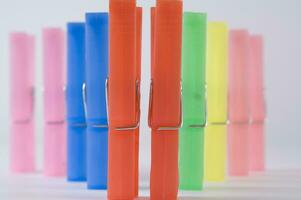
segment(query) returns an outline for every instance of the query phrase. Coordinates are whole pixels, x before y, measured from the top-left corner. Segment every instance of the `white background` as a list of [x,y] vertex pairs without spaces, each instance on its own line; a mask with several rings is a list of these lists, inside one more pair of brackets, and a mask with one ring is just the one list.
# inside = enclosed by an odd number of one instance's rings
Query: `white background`
[[[301,100],[300,78],[301,74],[301,1],[295,0],[184,0],[185,10],[203,12],[207,12],[210,21],[215,20],[228,22],[231,28],[247,28],[253,33],[260,33],[264,35],[266,43],[265,76],[266,91],[268,107],[268,118],[266,134],[266,141],[267,169],[301,169],[301,110],[300,106]],[[41,27],[56,26],[65,27],[66,21],[80,21],[84,19],[84,13],[88,11],[108,11],[108,0],[28,0],[24,1],[16,0],[0,0],[0,82],[1,86],[0,103],[0,170],[6,170],[8,165],[9,107],[9,100],[8,96],[9,86],[8,45],[8,33],[15,30],[24,30],[37,36],[38,54],[36,73],[36,111],[37,139],[39,167],[41,170],[42,140],[42,117],[41,72],[40,43]],[[148,0],[138,0],[138,5],[144,6],[143,31],[142,74],[142,115],[140,165],[141,181],[147,184],[148,180],[150,160],[150,131],[147,125],[147,117],[150,69],[150,16],[149,12],[150,6],[154,5],[154,1]]]

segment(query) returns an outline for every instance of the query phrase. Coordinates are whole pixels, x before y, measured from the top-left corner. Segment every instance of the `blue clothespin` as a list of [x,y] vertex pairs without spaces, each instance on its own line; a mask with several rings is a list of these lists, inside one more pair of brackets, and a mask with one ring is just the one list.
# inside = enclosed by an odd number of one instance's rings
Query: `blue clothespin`
[[107,189],[107,171],[108,149],[108,125],[106,103],[106,82],[108,75],[108,13],[88,13],[86,16],[86,90],[86,102],[87,126],[88,124],[87,133],[87,179],[88,189]]
[[68,135],[68,148],[67,152],[68,156],[67,163],[68,161],[67,170],[67,177],[68,181],[86,181],[86,125],[85,112],[82,92],[82,88],[85,81],[85,23],[68,23],[67,26],[67,72],[67,113]]

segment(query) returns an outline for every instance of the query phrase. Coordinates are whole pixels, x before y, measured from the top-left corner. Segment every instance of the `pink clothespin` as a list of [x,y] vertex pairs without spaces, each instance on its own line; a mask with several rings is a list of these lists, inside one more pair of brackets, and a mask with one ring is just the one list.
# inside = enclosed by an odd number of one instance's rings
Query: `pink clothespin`
[[264,171],[265,167],[265,148],[264,141],[265,143],[264,134],[265,110],[264,88],[263,59],[264,61],[263,44],[263,40],[262,36],[258,35],[252,35],[249,40],[250,44],[250,57],[249,80],[249,90],[250,108],[251,120],[249,136],[249,169],[252,171]]
[[35,171],[35,156],[34,133],[34,112],[33,114],[34,107],[33,103],[34,79],[34,67],[35,41],[34,36],[21,32],[10,33],[10,104],[11,120],[10,129],[11,133],[10,142],[10,170],[15,173],[29,173]]
[[249,171],[248,166],[248,147],[249,143],[248,139],[249,117],[248,82],[249,54],[249,36],[247,30],[232,30],[230,33],[230,45],[229,86],[229,117],[228,140],[229,176],[247,176]]
[[48,176],[64,176],[66,173],[66,136],[65,113],[65,95],[64,91],[65,81],[65,34],[63,30],[58,28],[47,28],[43,30],[43,67],[44,89],[44,122],[45,120],[44,129],[44,174]]

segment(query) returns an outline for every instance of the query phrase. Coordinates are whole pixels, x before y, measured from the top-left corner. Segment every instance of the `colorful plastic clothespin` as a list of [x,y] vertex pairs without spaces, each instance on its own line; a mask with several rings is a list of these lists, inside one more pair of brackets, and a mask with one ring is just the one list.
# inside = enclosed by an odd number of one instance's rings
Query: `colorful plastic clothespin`
[[44,174],[48,176],[66,176],[66,135],[65,112],[65,93],[64,89],[65,85],[65,34],[63,30],[59,28],[47,28],[43,30],[43,67],[44,89],[44,118],[45,122],[44,127]]
[[35,161],[34,116],[34,90],[35,46],[35,40],[34,36],[21,32],[10,33],[10,75],[11,79],[10,86],[10,104],[11,120],[10,129],[11,133],[10,138],[10,170],[15,173],[29,173],[35,171]]
[[88,13],[86,16],[86,84],[84,90],[84,94],[86,107],[87,133],[87,184],[89,189],[107,189],[108,147],[108,124],[107,113],[106,90],[106,84],[108,73],[108,57],[109,31],[109,20],[108,13]]
[[153,22],[152,39],[152,56],[151,83],[149,107],[149,126],[152,130],[151,153],[151,165],[150,196],[153,200],[177,199],[179,182],[178,160],[179,140],[179,130],[182,124],[181,93],[181,68],[182,46],[183,3],[181,0],[175,1],[157,0],[156,8],[153,8],[152,15]]
[[183,39],[182,62],[182,73],[183,95],[183,127],[180,131],[180,158],[179,162],[180,182],[180,189],[187,190],[202,190],[203,186],[204,172],[204,132],[206,124],[206,95],[205,91],[206,48],[207,22],[207,15],[199,13],[184,13],[183,26]]
[[228,28],[226,24],[222,22],[210,22],[208,24],[207,62],[206,75],[207,89],[208,111],[208,124],[205,133],[205,180],[209,182],[221,182],[225,180],[226,172],[227,142],[227,131],[228,111],[227,107],[228,89]]
[[66,92],[67,114],[66,120],[67,122],[67,140],[68,138],[67,145],[67,179],[70,181],[86,181],[86,126],[85,112],[82,87],[85,82],[85,23],[68,23],[67,26],[67,88]]
[[108,84],[108,100],[109,122],[109,146],[108,181],[108,199],[134,199],[138,194],[138,150],[140,111],[140,96],[139,92],[140,76],[140,66],[139,62],[140,58],[136,58],[141,55],[139,44],[141,27],[138,26],[141,19],[139,8],[136,7],[136,0],[121,1],[117,0],[110,0],[110,50],[109,58],[110,62]]
[[249,138],[248,134],[249,126],[249,110],[248,87],[249,54],[249,35],[247,30],[231,30],[230,33],[230,54],[229,77],[229,116],[228,137],[228,156],[229,160],[228,164],[229,174],[231,176],[247,176],[249,171],[248,156],[248,152]]
[[250,106],[251,120],[249,138],[249,169],[252,171],[265,171],[265,136],[264,131],[266,114],[265,111],[264,82],[264,44],[263,37],[259,35],[250,35],[250,57],[249,80],[249,92]]

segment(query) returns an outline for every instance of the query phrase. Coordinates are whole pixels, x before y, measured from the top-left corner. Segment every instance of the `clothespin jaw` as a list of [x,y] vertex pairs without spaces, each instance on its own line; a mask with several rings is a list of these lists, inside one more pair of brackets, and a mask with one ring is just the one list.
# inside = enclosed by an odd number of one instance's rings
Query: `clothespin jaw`
[[207,71],[206,69],[207,77],[207,87],[208,109],[208,125],[224,126],[228,124],[228,73],[228,51],[229,47],[228,43],[229,37],[228,31],[229,32],[227,24],[223,22],[209,22],[208,25],[208,40],[207,51],[208,49],[207,58]]
[[248,88],[247,81],[247,76],[249,64],[249,35],[248,31],[243,29],[237,30],[231,30],[229,35],[230,45],[229,49],[230,49],[229,81],[229,97],[228,101],[229,105],[229,123],[239,125],[244,125],[250,123],[248,94],[247,86]]
[[184,120],[183,126],[193,128],[202,128],[206,127],[207,121],[207,102],[205,73],[206,59],[206,48],[207,26],[207,14],[201,13],[185,12],[183,22],[183,34],[182,67],[183,89],[183,122]]
[[67,113],[67,118],[68,122],[74,126],[82,127],[86,127],[85,118],[85,104],[84,99],[85,99],[82,95],[82,86],[85,82],[85,23],[73,22],[67,23],[67,43],[68,47],[67,54],[67,80],[66,91]]
[[[125,1],[121,2],[117,0],[111,0],[110,3],[110,54],[110,68],[108,80],[107,95],[108,93],[108,108],[110,128],[121,131],[134,130],[138,128],[140,124],[139,120],[140,118],[140,113],[139,104],[140,96],[139,85],[140,81],[137,75],[136,60],[136,5],[136,1],[134,0]],[[126,53],[123,49],[127,49]],[[121,102],[120,99],[124,99]]]
[[157,3],[157,7],[153,9],[152,13],[153,17],[153,44],[152,71],[152,77],[150,89],[149,112],[148,122],[150,127],[157,130],[178,130],[182,125],[182,97],[181,74],[182,25],[182,1],[159,1]]
[[65,76],[64,72],[65,64],[65,35],[64,31],[60,28],[44,28],[43,31],[43,64],[44,68],[43,72],[44,82],[44,86],[43,90],[44,96],[44,117],[46,122],[51,124],[56,123],[63,123],[65,119],[65,113],[61,111],[65,111]]
[[109,35],[108,30],[109,18],[108,13],[104,12],[99,13],[87,13],[86,16],[86,80],[83,86],[83,95],[84,103],[86,114],[87,121],[90,126],[96,128],[108,128],[107,109],[106,94],[106,90],[108,71],[109,60],[108,59],[108,49]]
[[11,117],[13,123],[26,123],[32,120],[34,112],[34,61],[35,41],[35,37],[26,33],[20,32],[15,32],[10,34],[9,38],[10,40],[10,54],[11,76],[11,88],[10,92],[11,100]]
[[252,123],[260,123],[264,121],[266,117],[266,103],[264,92],[265,94],[264,83],[264,71],[263,73],[264,67],[263,68],[264,62],[264,40],[262,36],[263,35],[251,35],[250,38],[250,62],[249,79],[250,83],[249,84],[250,96],[252,99],[252,101],[250,101],[250,105],[251,119]]

